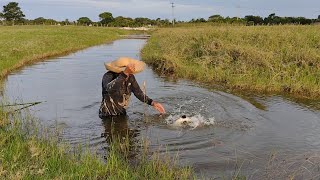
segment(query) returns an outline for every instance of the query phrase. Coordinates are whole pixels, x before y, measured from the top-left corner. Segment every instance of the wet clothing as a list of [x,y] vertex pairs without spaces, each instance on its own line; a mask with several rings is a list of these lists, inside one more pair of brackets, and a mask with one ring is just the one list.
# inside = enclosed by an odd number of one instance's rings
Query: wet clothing
[[141,101],[151,105],[153,100],[144,94],[140,88],[133,74],[128,76],[123,73],[116,73],[109,71],[104,74],[102,81],[102,100],[101,105],[99,111],[99,118],[103,118],[111,116],[124,115],[126,114],[126,109],[130,100],[131,92],[133,92],[136,97]]

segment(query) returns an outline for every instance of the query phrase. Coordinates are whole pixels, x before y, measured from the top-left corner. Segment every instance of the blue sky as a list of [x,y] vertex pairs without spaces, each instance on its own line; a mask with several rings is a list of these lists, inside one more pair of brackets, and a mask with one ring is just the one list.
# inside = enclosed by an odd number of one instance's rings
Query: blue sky
[[98,15],[99,13],[107,11],[112,13],[114,17],[119,16],[134,17],[146,17],[154,19],[159,17],[163,19],[167,18],[171,20],[171,2],[175,2],[175,16],[177,20],[190,20],[193,18],[207,18],[212,15],[216,14],[233,17],[234,16],[243,17],[246,15],[257,15],[265,17],[272,13],[275,13],[280,16],[303,16],[309,18],[317,18],[320,13],[320,0],[197,0],[141,0],[9,0],[0,0],[0,6],[6,5],[9,1],[17,1],[28,19],[33,19],[39,17],[52,18],[58,20],[63,20],[67,19],[72,20],[76,20],[80,17],[86,16],[95,21],[99,20]]

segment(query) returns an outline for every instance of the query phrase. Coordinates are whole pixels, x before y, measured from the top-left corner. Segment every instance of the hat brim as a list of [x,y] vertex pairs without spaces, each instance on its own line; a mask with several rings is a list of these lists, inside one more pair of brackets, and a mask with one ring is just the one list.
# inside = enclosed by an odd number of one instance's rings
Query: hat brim
[[125,69],[127,65],[132,64],[134,64],[135,68],[135,71],[132,73],[135,74],[143,71],[145,66],[145,63],[139,60],[134,59],[126,57],[121,57],[116,60],[109,63],[105,63],[105,68],[110,71],[117,73],[121,73]]

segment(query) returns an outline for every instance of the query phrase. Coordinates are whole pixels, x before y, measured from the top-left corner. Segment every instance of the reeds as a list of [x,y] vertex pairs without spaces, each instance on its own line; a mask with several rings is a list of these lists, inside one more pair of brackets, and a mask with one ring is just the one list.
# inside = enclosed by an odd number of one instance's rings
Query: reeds
[[[81,147],[73,149],[67,144],[59,142],[59,136],[58,131],[51,131],[39,124],[37,120],[30,116],[26,116],[26,112],[22,117],[18,112],[9,115],[1,108],[0,133],[0,179],[194,179],[192,170],[188,167],[179,167],[176,161],[169,158],[161,157],[159,153],[149,151],[147,142],[135,147],[135,156],[131,157],[132,148],[128,138],[120,138],[115,134],[106,154],[106,161],[104,162],[101,157],[91,150]],[[135,163],[131,163],[133,158]]]
[[154,33],[142,51],[142,59],[151,65],[160,72],[211,84],[219,84],[231,89],[267,92],[277,92],[293,94],[310,98],[319,97],[320,93],[320,26],[287,26],[257,26],[253,27],[241,26],[222,26],[216,27],[212,26],[194,27],[160,29]]

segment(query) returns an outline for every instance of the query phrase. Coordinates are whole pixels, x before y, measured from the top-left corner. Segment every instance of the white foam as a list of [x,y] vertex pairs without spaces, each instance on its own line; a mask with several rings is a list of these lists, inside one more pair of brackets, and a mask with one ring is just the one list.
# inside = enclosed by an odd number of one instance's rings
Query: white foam
[[202,115],[198,114],[197,115],[191,116],[187,116],[187,114],[185,118],[182,118],[182,115],[170,115],[165,119],[167,124],[172,127],[178,128],[182,128],[187,127],[194,129],[198,127],[213,125],[215,124],[215,120],[214,117],[210,118],[204,118]]

